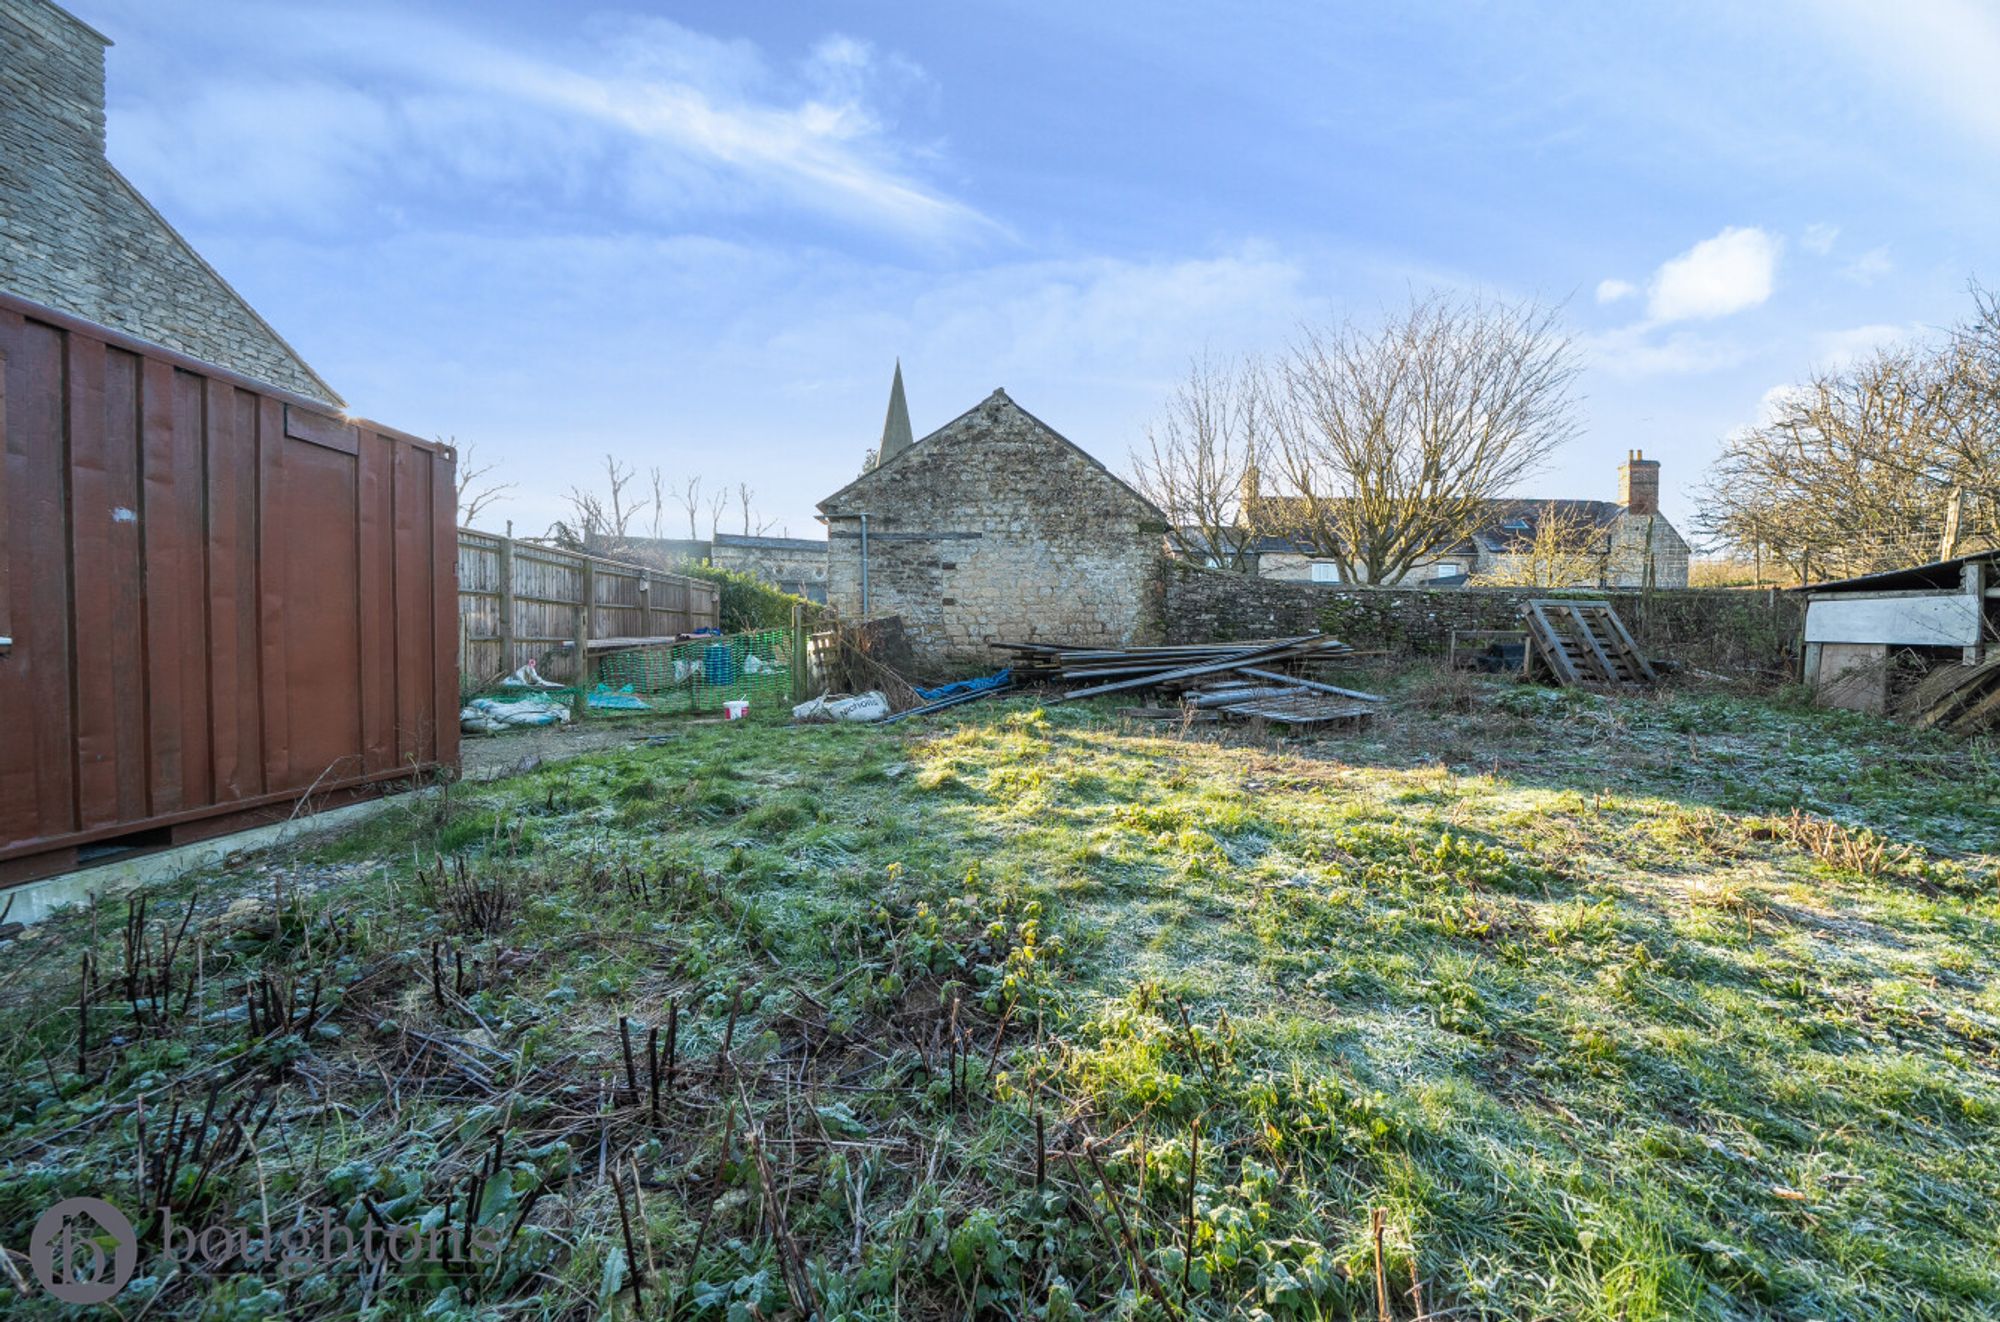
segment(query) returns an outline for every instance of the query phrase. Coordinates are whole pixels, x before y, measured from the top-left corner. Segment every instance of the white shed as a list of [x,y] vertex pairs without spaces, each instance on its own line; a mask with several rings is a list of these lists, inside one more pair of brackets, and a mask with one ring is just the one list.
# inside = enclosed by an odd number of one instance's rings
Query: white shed
[[1888,709],[1891,655],[1906,649],[1937,660],[1973,664],[1984,659],[2000,618],[2000,552],[1991,550],[1925,565],[1799,588],[1809,597],[1804,619],[1804,679],[1825,704],[1879,713]]

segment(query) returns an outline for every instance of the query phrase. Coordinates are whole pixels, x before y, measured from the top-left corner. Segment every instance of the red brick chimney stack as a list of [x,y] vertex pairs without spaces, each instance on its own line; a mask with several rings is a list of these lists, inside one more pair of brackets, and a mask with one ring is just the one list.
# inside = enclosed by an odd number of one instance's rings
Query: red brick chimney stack
[[1656,515],[1659,511],[1660,461],[1644,459],[1642,449],[1629,450],[1628,460],[1619,467],[1620,486],[1619,501],[1631,515]]

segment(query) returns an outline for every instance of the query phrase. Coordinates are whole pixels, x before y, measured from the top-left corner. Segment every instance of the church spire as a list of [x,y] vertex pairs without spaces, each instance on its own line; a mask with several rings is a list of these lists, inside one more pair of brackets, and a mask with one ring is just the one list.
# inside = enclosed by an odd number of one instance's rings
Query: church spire
[[887,413],[878,452],[878,466],[890,460],[913,444],[913,435],[908,413],[899,357],[896,364]]

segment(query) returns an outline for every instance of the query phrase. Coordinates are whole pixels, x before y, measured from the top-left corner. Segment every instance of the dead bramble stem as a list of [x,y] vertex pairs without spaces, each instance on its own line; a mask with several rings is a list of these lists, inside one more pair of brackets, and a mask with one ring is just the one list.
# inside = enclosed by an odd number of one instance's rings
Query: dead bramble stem
[[1385,1266],[1384,1241],[1386,1210],[1377,1206],[1371,1210],[1371,1234],[1373,1245],[1373,1257],[1374,1273],[1377,1295],[1379,1322],[1392,1322]]
[[634,1063],[629,1018],[621,1014],[618,1024],[623,1058],[627,1079],[629,1096],[635,1106],[641,1096]]

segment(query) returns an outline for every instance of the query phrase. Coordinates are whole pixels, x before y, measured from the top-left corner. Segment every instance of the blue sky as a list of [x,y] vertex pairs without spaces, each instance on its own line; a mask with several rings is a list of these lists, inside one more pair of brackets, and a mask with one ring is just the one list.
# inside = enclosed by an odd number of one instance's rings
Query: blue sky
[[1628,447],[1663,460],[1668,513],[1685,525],[1718,440],[1805,369],[1950,322],[1964,310],[1967,277],[2000,278],[2000,8],[1965,0],[1762,0],[1758,3],[821,4],[74,0],[75,12],[111,36],[109,155],[364,415],[469,443],[520,487],[492,518],[538,534],[604,451],[714,486],[748,481],[773,528],[814,536],[813,504],[852,477],[879,433],[892,363],[900,354],[919,435],[998,387],[1118,469],[1192,354],[1274,349],[1304,320],[1370,315],[1432,286],[1561,300],[1584,356],[1584,432],[1526,494],[1609,498]]

